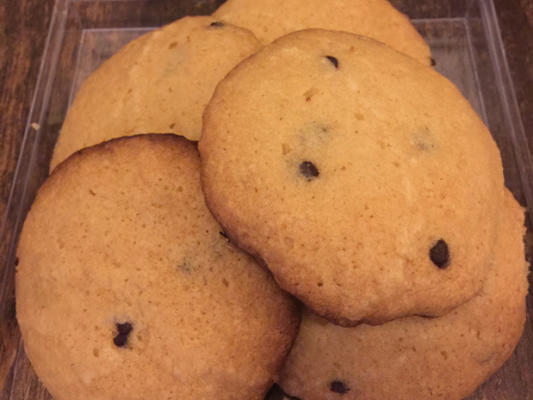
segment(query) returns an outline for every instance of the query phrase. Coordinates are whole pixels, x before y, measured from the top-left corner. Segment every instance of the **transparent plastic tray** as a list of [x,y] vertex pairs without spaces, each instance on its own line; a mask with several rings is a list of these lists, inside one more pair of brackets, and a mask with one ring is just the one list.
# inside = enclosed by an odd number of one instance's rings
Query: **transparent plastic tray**
[[[53,148],[68,107],[84,79],[106,59],[127,42],[155,27],[168,23],[185,15],[210,14],[223,0],[111,0],[103,1],[57,0],[54,11],[33,99],[5,215],[0,216],[0,240],[7,245],[7,264],[1,267],[0,300],[12,296],[16,242],[25,215],[40,185],[46,177]],[[392,0],[397,7],[411,17],[415,25],[431,46],[436,69],[453,81],[468,99],[490,129],[501,151],[506,183],[519,201],[531,211],[533,206],[533,167],[505,56],[492,0]],[[524,370],[524,355],[531,344],[524,338],[533,338],[529,320],[519,349],[501,371],[473,395],[471,399],[526,399],[533,383],[529,372]],[[19,340],[15,361],[0,399],[18,400],[50,398],[32,372]],[[276,390],[268,396],[272,399],[282,399],[281,395]],[[508,391],[510,386],[504,383],[512,381],[512,393]]]

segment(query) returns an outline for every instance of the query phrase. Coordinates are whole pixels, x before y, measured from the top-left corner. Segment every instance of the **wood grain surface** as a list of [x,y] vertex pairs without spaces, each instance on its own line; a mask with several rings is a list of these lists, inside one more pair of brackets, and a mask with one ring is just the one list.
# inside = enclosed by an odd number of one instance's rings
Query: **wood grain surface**
[[[0,1],[0,223],[4,218],[7,202],[22,138],[25,123],[36,82],[52,9],[52,1],[36,1]],[[12,282],[0,286],[0,385],[5,388],[10,374],[18,343],[19,335],[15,319],[15,307]],[[7,247],[14,233],[8,230],[0,238],[0,284],[9,280],[5,267],[8,261]],[[0,398],[5,398],[5,391]]]
[[[22,144],[23,134],[35,87],[54,4],[54,0],[0,0],[0,225],[4,219],[18,157]],[[28,361],[21,351],[16,361],[17,350],[20,345],[20,336],[16,325],[13,280],[13,255],[8,253],[8,246],[15,233],[11,222],[0,226],[0,400],[41,400],[51,398],[39,383]],[[528,134],[529,146],[533,150],[533,0],[495,0],[504,45],[525,129]],[[502,369],[476,391],[469,399],[474,400],[533,400],[533,297],[530,290],[528,301],[528,324],[523,337],[513,356]],[[212,11],[222,0],[175,1],[174,5],[153,0],[146,9],[139,9],[133,14],[122,16],[159,26],[177,16],[202,13]],[[90,3],[79,1],[80,11],[75,18],[89,19],[101,27],[112,26],[114,17],[103,7],[92,7]],[[51,103],[51,112],[62,116],[65,110],[69,87],[60,88],[61,101],[54,98]],[[61,68],[61,57],[73,57],[68,47],[75,45],[67,40],[64,45],[65,49],[60,56],[59,68]],[[47,129],[58,130],[62,119],[58,116],[56,125],[52,124]],[[49,154],[42,154],[37,162],[48,163]],[[463,0],[449,0],[456,3]],[[37,181],[43,177],[36,177]]]

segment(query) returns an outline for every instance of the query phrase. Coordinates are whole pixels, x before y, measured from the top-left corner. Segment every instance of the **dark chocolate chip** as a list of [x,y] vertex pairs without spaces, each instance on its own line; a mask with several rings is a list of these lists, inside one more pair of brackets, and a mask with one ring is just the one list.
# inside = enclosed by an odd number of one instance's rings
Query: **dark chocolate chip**
[[215,21],[210,24],[210,27],[219,28],[224,26],[225,24],[223,22],[219,21]]
[[319,171],[315,165],[311,162],[309,161],[305,161],[300,164],[299,169],[300,173],[304,176],[309,180],[311,180],[319,176]]
[[266,395],[265,400],[300,400],[299,398],[291,396],[284,392],[282,388],[278,385],[274,384]]
[[434,58],[431,58],[431,65],[434,66],[436,65],[436,62]]
[[228,236],[227,235],[224,231],[219,231],[219,233],[225,240],[229,242],[230,241]]
[[328,56],[330,55],[326,56],[326,57],[335,67],[336,68],[338,69],[339,65],[338,59],[332,56]]
[[449,264],[449,251],[447,243],[443,239],[439,239],[433,246],[430,250],[429,255],[431,260],[437,267],[441,269],[445,269]]
[[336,380],[331,382],[329,387],[331,391],[336,393],[343,394],[347,393],[350,389],[349,388],[345,383],[341,381]]
[[285,398],[283,393],[280,387],[276,384],[274,384],[270,389],[266,395],[264,400],[282,400]]
[[114,338],[113,340],[114,344],[118,347],[124,347],[127,343],[129,335],[133,329],[133,327],[131,323],[127,322],[123,323],[116,323],[117,334]]
[[19,257],[16,257],[14,263],[15,266],[18,266],[19,264]]

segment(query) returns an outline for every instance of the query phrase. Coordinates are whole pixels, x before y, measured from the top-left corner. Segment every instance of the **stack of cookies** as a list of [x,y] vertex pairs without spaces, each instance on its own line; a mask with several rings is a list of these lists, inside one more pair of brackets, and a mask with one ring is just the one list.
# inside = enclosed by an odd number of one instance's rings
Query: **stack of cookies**
[[102,65],[83,85],[64,122],[51,163],[51,174],[40,190],[26,220],[18,246],[17,314],[27,354],[41,380],[56,400],[140,400],[149,399],[262,400],[275,381],[289,397],[304,400],[363,400],[462,399],[505,363],[519,339],[524,325],[527,268],[523,248],[523,210],[504,186],[500,153],[489,132],[456,87],[432,68],[429,48],[407,19],[385,0],[228,0],[210,17],[186,17],[135,40]]

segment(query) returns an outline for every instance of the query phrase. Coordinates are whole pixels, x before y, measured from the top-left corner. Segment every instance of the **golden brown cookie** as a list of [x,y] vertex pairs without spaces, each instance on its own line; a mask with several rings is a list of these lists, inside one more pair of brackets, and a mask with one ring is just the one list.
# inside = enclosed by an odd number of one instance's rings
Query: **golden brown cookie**
[[144,35],[130,43],[108,60],[85,81],[70,108],[56,144],[50,170],[75,151],[113,138],[147,132],[160,133],[176,133],[195,141],[200,138],[202,113],[218,82],[239,62],[259,49],[260,45],[252,33],[245,29],[222,23],[211,17],[187,17]]
[[265,44],[288,33],[309,28],[317,28],[349,32],[373,38],[411,56],[425,64],[430,64],[431,57],[429,47],[413,26],[407,17],[397,10],[386,0],[307,0],[303,2],[299,0],[228,0],[212,15],[216,18],[249,29]]
[[511,354],[520,337],[525,319],[525,297],[527,293],[527,266],[524,258],[523,233],[524,213],[508,191],[500,217],[501,223],[488,277],[482,291],[474,298],[443,317],[432,319],[414,317],[396,320],[380,326],[361,325],[355,328],[343,328],[332,324],[308,312],[304,314],[300,332],[281,375],[281,384],[288,393],[304,400],[424,400],[437,399],[458,400],[467,396],[489,376],[499,368]]
[[208,206],[236,244],[263,259],[280,285],[322,316],[341,324],[352,325],[362,322],[379,323],[409,315],[440,316],[467,300],[480,290],[487,273],[497,229],[496,215],[503,201],[503,176],[500,154],[488,130],[456,87],[433,69],[374,40],[347,33],[319,30],[308,30],[284,36],[240,64],[219,85],[204,115],[203,136],[199,146],[202,160],[202,183]]
[[143,135],[118,139],[78,152],[59,166],[41,188],[25,222],[18,249],[19,262],[16,276],[17,314],[27,354],[39,377],[56,400],[86,400],[251,399],[262,400],[282,364],[296,333],[299,317],[293,301],[280,290],[267,272],[228,242],[204,204],[199,181],[199,157],[193,144],[175,135]]

